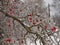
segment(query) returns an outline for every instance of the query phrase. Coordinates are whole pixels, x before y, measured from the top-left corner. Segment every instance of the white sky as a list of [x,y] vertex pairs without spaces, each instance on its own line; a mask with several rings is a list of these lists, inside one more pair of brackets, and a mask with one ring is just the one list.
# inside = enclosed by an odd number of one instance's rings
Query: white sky
[[[50,6],[50,13],[51,17],[54,16],[56,11],[55,10],[52,6]],[[44,0],[46,3],[46,5],[50,4],[51,5],[53,4],[53,0]]]
[[43,0],[47,3],[52,4],[53,2],[53,0]]

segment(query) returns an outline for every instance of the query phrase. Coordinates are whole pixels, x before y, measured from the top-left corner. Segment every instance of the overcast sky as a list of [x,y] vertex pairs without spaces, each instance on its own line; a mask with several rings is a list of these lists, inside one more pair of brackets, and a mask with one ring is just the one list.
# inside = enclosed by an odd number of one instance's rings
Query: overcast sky
[[[55,9],[51,6],[50,7],[50,12],[51,16],[54,16],[55,14]],[[53,4],[53,0],[44,0],[46,3],[46,5],[50,4],[51,5]]]

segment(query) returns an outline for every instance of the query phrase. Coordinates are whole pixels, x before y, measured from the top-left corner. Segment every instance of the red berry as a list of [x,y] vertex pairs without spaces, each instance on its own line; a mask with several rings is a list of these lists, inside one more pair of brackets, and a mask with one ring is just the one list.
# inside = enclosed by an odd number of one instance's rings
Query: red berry
[[14,39],[14,44],[16,42]]
[[34,21],[33,24],[35,25]]
[[9,10],[12,11],[11,7]]
[[32,20],[29,21],[32,22]]
[[50,30],[55,31],[56,31],[56,27],[54,27]]
[[32,14],[28,15],[31,16],[32,16]]
[[11,14],[12,14],[12,12],[8,12]]
[[47,29],[47,26],[45,26],[45,29]]
[[11,24],[8,24],[9,27],[11,27]]
[[32,18],[29,18],[29,20],[32,20]]
[[39,22],[37,18],[36,21],[37,22]]
[[19,11],[22,12],[22,10]]
[[22,39],[21,42],[22,43],[24,43]]
[[36,24],[34,19],[33,22],[34,26]]
[[8,38],[6,41],[10,43],[11,42],[11,38]]

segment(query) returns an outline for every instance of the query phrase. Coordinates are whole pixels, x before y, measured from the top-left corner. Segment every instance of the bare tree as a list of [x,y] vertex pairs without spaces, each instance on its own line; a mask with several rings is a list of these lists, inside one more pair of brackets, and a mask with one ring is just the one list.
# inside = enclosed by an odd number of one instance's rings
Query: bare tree
[[[55,26],[54,21],[51,19],[51,17],[50,17],[50,5],[48,4],[48,6],[46,8],[44,0],[34,0],[32,1],[32,0],[29,0],[29,1],[27,0],[27,1],[24,1],[24,0],[0,0],[1,3],[0,14],[2,14],[0,15],[0,30],[2,29],[2,31],[0,31],[1,32],[1,34],[0,34],[1,36],[0,37],[1,37],[1,39],[0,39],[1,41],[0,41],[1,45],[14,45],[15,44],[15,45],[32,45],[33,44],[33,45],[38,45],[37,41],[39,42],[40,45],[54,45],[55,44],[55,45],[58,45],[58,42],[57,41],[53,41],[58,38],[57,37],[56,38],[54,38],[56,36],[54,34],[57,33],[58,30],[57,30],[58,29],[57,26]],[[54,38],[54,40],[53,39]],[[3,32],[3,33],[2,33]],[[57,34],[56,34],[57,35]],[[3,37],[3,38],[2,38]]]

